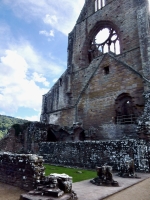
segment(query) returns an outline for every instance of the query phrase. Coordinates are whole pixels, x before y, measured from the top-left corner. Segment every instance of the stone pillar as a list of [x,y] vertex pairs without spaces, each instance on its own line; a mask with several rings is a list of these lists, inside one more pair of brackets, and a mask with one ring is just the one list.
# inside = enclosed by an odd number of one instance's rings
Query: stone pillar
[[[141,54],[142,63],[143,73],[143,74],[149,81],[150,77],[150,33],[149,35],[150,31],[149,16],[150,11],[149,10],[149,1],[147,0],[139,2],[139,6],[140,8],[137,12],[137,20],[139,36],[139,42]],[[148,90],[146,86],[145,91],[147,91]]]
[[139,135],[139,138],[148,139],[149,141],[150,137],[150,91],[148,91],[144,93],[145,101],[144,113],[143,114],[138,120],[137,134]]

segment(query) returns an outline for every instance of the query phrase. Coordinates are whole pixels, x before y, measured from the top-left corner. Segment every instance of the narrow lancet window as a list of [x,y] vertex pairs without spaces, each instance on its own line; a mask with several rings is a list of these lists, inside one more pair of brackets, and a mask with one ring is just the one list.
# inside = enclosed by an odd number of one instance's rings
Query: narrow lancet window
[[95,0],[95,12],[99,10],[100,9],[105,6],[105,0]]

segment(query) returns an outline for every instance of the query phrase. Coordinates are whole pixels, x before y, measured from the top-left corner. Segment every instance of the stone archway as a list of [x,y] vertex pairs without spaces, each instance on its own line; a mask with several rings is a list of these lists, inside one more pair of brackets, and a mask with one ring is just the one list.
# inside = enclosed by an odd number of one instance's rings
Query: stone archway
[[85,139],[85,134],[83,129],[79,127],[78,127],[74,129],[74,141],[84,141]]
[[121,93],[123,94],[119,95],[115,101],[116,120],[116,123],[119,124],[132,124],[136,123],[136,120],[138,116],[137,113],[136,109],[136,105],[134,105],[133,98],[127,93]]

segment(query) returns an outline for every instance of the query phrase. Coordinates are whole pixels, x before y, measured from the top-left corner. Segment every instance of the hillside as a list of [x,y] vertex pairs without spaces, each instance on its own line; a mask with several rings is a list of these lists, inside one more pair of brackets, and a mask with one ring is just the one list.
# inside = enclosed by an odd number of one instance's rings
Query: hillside
[[24,123],[28,121],[26,120],[20,119],[8,116],[2,115],[0,115],[0,139],[6,134],[8,129],[14,124],[23,124]]

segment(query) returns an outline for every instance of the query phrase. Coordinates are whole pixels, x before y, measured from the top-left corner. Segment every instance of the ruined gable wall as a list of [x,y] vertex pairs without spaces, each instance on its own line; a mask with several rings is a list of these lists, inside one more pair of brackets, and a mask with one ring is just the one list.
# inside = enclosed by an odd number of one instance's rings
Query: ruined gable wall
[[92,76],[95,72],[95,71],[101,62],[104,56],[103,54],[102,56],[100,56],[93,60],[88,67],[86,67],[83,69],[81,69],[77,71],[73,72],[72,81],[72,85],[71,90],[72,88],[72,93],[74,104],[77,103],[79,96],[80,98],[81,93],[89,81]]
[[[83,91],[91,77],[92,77],[92,75],[103,58],[103,56],[102,56],[98,58],[92,61],[92,62],[88,67],[83,69],[79,71],[73,72],[71,75],[71,88],[70,92],[71,92],[70,96],[71,96],[70,100],[70,104],[67,105],[69,106],[71,107],[67,109],[67,107],[66,105],[66,109],[51,110],[51,111],[48,116],[48,121],[49,123],[60,124],[63,126],[72,126],[73,122],[75,122],[77,119],[76,106],[78,103],[78,101],[82,91]],[[52,101],[52,99],[49,100]],[[54,99],[53,101],[55,101]]]
[[[103,124],[115,124],[115,118],[116,114],[115,109],[115,101],[120,94],[125,93],[129,93],[133,99],[134,97],[134,104],[144,104],[142,96],[143,90],[143,82],[141,78],[135,73],[128,69],[118,62],[113,60],[113,58],[106,56],[100,65],[93,78],[90,82],[87,89],[86,89],[81,98],[77,107],[78,109],[78,117],[77,121],[81,121],[85,130],[91,126],[98,128],[99,132],[101,138],[109,139],[107,130],[109,133],[110,129],[104,130],[99,129]],[[104,70],[104,66],[109,66],[109,74],[105,75]],[[142,109],[141,108],[137,112],[141,113]],[[115,136],[113,136],[117,138],[117,131]]]
[[[125,52],[132,49],[139,47],[139,40],[137,22],[137,14],[136,10],[138,9],[138,1],[136,4],[134,0],[126,1],[122,0],[122,1],[113,0],[108,4],[104,7],[96,12],[93,11],[92,15],[90,15],[85,19],[76,24],[74,31],[74,39],[73,56],[73,60],[72,62],[74,66],[74,70],[77,70],[82,67],[87,67],[88,65],[88,61],[87,54],[90,37],[91,37],[95,36],[92,34],[96,34],[97,28],[100,24],[100,21],[109,22],[111,22],[115,27],[116,28],[119,35],[121,46],[121,53]],[[88,10],[92,7],[93,9],[93,3],[92,1],[86,6],[87,10]],[[134,57],[137,56],[141,56],[135,54]]]
[[140,49],[138,46],[137,48],[130,50],[116,56],[119,60],[123,62],[128,64],[129,66],[133,67],[136,71],[141,73],[142,75],[143,73],[142,65],[141,56]]

